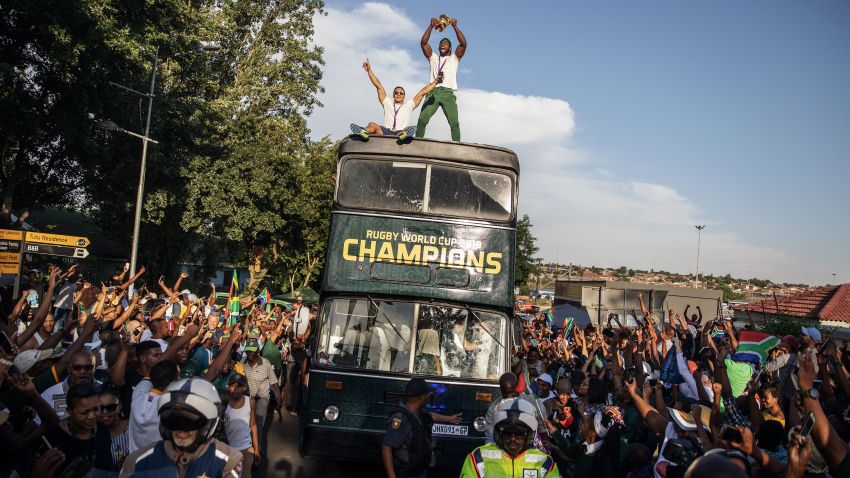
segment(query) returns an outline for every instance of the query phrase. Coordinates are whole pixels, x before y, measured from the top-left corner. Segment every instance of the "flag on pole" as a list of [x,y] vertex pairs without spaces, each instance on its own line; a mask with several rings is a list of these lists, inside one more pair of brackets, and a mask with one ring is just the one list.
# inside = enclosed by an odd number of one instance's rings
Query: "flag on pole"
[[553,321],[552,309],[547,309],[544,314],[544,315],[546,322],[546,327],[551,328]]
[[227,310],[229,319],[228,324],[232,325],[237,321],[241,308],[241,303],[238,296],[239,285],[238,284],[238,276],[236,271],[234,268],[228,298],[226,310]]
[[570,334],[573,327],[574,318],[569,316],[565,317],[561,332],[564,338],[567,338],[569,334]]
[[732,354],[732,359],[736,361],[756,364],[766,362],[769,350],[779,345],[780,341],[777,337],[762,332],[750,331],[741,331],[738,336],[738,347],[736,353]]

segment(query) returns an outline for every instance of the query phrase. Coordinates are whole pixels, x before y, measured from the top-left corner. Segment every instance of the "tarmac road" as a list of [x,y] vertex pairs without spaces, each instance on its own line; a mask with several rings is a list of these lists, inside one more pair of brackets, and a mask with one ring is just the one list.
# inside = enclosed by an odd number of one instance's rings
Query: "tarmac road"
[[310,478],[314,477],[329,478],[356,477],[385,477],[382,467],[376,464],[372,465],[360,463],[348,463],[302,458],[298,451],[298,426],[297,417],[293,417],[284,411],[282,424],[277,413],[269,414],[268,418],[274,417],[273,423],[267,423],[267,443],[265,455],[262,462],[254,471],[253,478],[273,477],[278,478]]

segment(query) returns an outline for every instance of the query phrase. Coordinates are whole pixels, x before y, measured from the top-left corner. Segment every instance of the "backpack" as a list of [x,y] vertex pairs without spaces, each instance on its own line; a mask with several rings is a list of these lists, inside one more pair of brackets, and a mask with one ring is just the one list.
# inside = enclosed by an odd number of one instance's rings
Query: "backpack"
[[399,406],[398,410],[403,413],[411,425],[411,436],[404,446],[407,448],[409,460],[406,463],[394,458],[394,467],[401,472],[398,476],[416,475],[420,474],[427,468],[431,461],[431,443],[432,427],[433,421],[428,413],[419,413],[419,417],[414,416],[412,412],[403,406]]

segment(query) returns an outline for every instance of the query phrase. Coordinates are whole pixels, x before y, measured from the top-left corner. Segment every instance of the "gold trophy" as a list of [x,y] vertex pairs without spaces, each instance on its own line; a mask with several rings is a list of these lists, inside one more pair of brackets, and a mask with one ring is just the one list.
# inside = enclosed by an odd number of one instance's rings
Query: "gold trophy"
[[441,14],[437,20],[437,24],[435,25],[435,29],[440,32],[444,31],[446,27],[451,24],[452,20],[447,14]]

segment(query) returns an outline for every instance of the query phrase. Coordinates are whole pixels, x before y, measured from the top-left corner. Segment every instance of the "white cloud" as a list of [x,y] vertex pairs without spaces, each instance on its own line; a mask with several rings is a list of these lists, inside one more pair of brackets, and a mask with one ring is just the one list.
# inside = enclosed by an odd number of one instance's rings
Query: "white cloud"
[[[594,161],[592,153],[576,148],[572,141],[576,128],[576,116],[569,103],[562,99],[501,93],[464,85],[464,70],[459,75],[458,107],[463,141],[502,145],[514,149],[520,157],[521,169],[520,212],[530,214],[543,259],[590,265],[622,265],[687,272],[696,265],[696,224],[708,224],[703,236],[700,271],[787,279],[790,260],[782,251],[749,245],[723,227],[723,223],[704,217],[699,207],[672,187],[617,177],[615,166]],[[360,64],[367,56],[386,89],[402,84],[411,95],[427,83],[427,62],[417,47],[422,27],[399,9],[386,4],[369,2],[349,10],[327,7],[327,16],[316,17],[316,43],[324,47],[326,64],[323,82],[326,92],[320,97],[325,107],[316,111],[310,121],[313,136],[341,137],[349,133],[348,124],[380,120],[382,112],[373,88]],[[427,132],[428,137],[449,139],[449,128],[440,111],[430,121]]]

